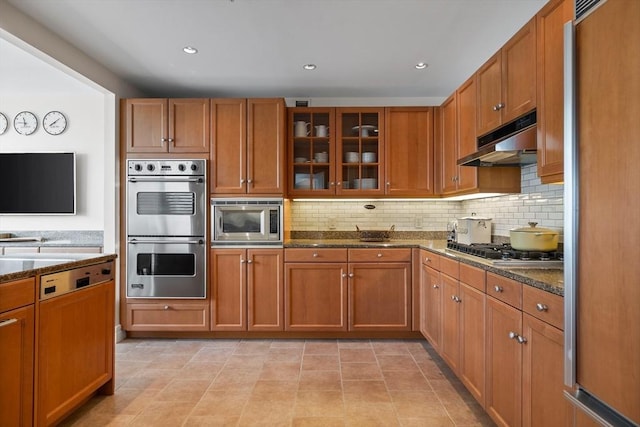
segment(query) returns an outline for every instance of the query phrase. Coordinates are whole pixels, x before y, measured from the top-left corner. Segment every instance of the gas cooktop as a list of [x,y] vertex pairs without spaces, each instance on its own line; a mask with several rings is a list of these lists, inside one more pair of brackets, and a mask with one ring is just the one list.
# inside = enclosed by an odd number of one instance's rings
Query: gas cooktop
[[534,251],[525,251],[517,250],[506,244],[466,244],[455,242],[447,242],[447,248],[449,250],[483,258],[493,265],[502,267],[523,268],[563,268],[563,253],[559,251],[546,252]]

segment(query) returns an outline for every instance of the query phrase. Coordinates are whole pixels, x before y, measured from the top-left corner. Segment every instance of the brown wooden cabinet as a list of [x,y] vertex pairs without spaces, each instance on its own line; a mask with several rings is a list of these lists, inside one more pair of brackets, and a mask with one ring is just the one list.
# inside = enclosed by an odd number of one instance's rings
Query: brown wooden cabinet
[[477,71],[477,135],[481,136],[531,110],[536,107],[536,22],[535,17],[522,28],[494,55]]
[[521,171],[519,167],[502,167],[496,168],[461,166],[457,166],[458,159],[476,150],[476,111],[475,76],[468,80],[441,105],[436,116],[436,161],[439,165],[438,182],[439,192],[447,196],[482,192],[495,193],[516,193],[521,191]]
[[186,331],[209,331],[209,303],[204,300],[177,300],[148,301],[130,302],[126,304],[126,308],[125,323],[127,331],[173,331],[177,332]]
[[440,278],[439,265],[440,257],[437,255],[425,250],[421,250],[421,258],[420,299],[420,331],[430,343],[435,350],[440,351],[441,343],[441,331],[442,323],[441,316],[442,298],[443,292]]
[[412,286],[411,249],[349,249],[348,286],[349,330],[411,331],[411,294]]
[[98,389],[105,394],[114,394],[114,349],[115,283],[111,281],[85,288],[40,302],[38,310],[38,326],[37,343],[38,353],[36,378],[37,386],[35,409],[35,424],[41,426],[54,425],[82,404]]
[[212,135],[211,140],[210,185],[211,193],[233,195],[244,194],[267,195],[283,195],[285,188],[284,182],[285,148],[285,107],[284,100],[280,98],[267,99],[211,99],[211,113]]
[[433,107],[390,107],[385,109],[385,194],[391,196],[431,196],[435,195],[434,178],[434,140],[433,133],[434,118]]
[[33,426],[34,365],[35,311],[34,307],[35,293],[35,283],[34,278],[0,284],[0,376],[2,384],[0,388],[0,426]]
[[492,297],[487,297],[486,308],[486,331],[487,335],[486,350],[486,394],[485,409],[498,426],[522,426],[522,362],[523,344],[519,343],[518,338],[523,336],[522,329],[522,312],[518,309]]
[[572,19],[572,2],[568,0],[551,0],[536,14],[537,46],[537,131],[538,157],[537,161],[538,175],[543,183],[550,183],[563,181],[564,104],[564,63],[563,28],[564,24]]
[[347,249],[285,249],[285,331],[347,331],[348,326],[347,311]]
[[283,331],[283,249],[211,249],[211,330],[216,331]]
[[209,99],[192,98],[178,99],[151,98],[123,99],[123,126],[127,152],[138,153],[205,153],[209,152],[210,125],[209,110],[210,106]]

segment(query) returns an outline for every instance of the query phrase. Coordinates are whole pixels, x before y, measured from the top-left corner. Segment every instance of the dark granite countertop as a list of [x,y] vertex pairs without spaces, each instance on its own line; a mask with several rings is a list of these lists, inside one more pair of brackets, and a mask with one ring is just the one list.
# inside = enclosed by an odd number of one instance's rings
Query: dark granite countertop
[[485,270],[520,282],[560,296],[564,296],[563,270],[559,268],[508,268],[496,267],[481,258],[450,251],[446,249],[446,240],[412,239],[401,239],[382,242],[362,242],[356,239],[290,239],[283,244],[285,248],[377,248],[417,248],[429,250],[442,256],[453,258],[465,263]]
[[67,253],[44,254],[33,253],[35,254],[5,255],[0,257],[0,283],[10,281],[61,271],[98,263],[114,260],[118,256],[114,254]]

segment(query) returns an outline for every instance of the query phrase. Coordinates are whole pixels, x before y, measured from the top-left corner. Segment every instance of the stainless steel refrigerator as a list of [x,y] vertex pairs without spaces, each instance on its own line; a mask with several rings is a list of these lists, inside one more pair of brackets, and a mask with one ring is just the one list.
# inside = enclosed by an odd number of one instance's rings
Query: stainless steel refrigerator
[[565,157],[565,374],[566,396],[575,405],[584,425],[596,422],[603,425],[622,426],[638,426],[640,422],[640,0],[576,0],[576,20],[565,25],[565,100]]

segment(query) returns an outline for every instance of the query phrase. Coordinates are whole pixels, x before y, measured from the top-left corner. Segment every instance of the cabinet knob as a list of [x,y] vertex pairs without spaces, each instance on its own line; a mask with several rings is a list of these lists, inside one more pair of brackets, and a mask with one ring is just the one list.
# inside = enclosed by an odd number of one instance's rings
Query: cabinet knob
[[354,276],[354,274],[353,273],[349,273],[348,276],[349,278],[353,278]]
[[168,138],[168,142],[171,142],[169,143],[174,142],[174,139],[172,138]]
[[243,259],[241,259],[240,262],[240,264],[244,264],[246,261]]
[[519,335],[517,333],[511,331],[510,333],[509,331],[508,337],[509,335],[509,339],[516,339]]
[[502,109],[505,105],[503,103],[499,103],[494,106],[493,105],[493,110],[496,111],[498,111]]
[[495,292],[501,293],[502,291],[503,293],[503,288],[501,286],[495,285],[494,288]]
[[390,182],[386,182],[386,185],[389,186],[392,184]]
[[335,182],[330,182],[329,184],[330,186],[334,186],[335,184]]
[[319,256],[319,254],[315,252],[311,255],[315,258]]
[[433,289],[439,289],[439,285],[435,284],[431,287],[433,287]]
[[424,260],[424,262],[429,263],[427,262],[431,262],[431,259],[429,257],[425,257]]
[[253,182],[252,179],[248,179],[247,182],[249,184],[251,184]]
[[252,264],[254,262],[250,259],[248,260],[247,261],[248,264]]
[[537,303],[536,306],[537,311],[544,312],[548,310],[548,306],[544,304],[540,303]]
[[341,182],[339,181],[334,185],[340,186],[341,184]]
[[518,335],[517,338],[516,338],[519,344],[525,344],[527,341],[528,340],[524,337],[520,335]]
[[342,273],[342,277],[345,278],[347,277],[347,274],[346,273]]
[[162,308],[165,310],[169,310],[170,307],[167,305],[166,305]]
[[241,178],[240,180],[240,184],[244,184],[245,183],[245,179]]
[[161,144],[165,144],[163,143],[167,142],[167,139],[165,138],[161,138]]
[[383,254],[382,253],[378,253],[377,256],[378,258],[379,256],[379,258],[383,256]]

